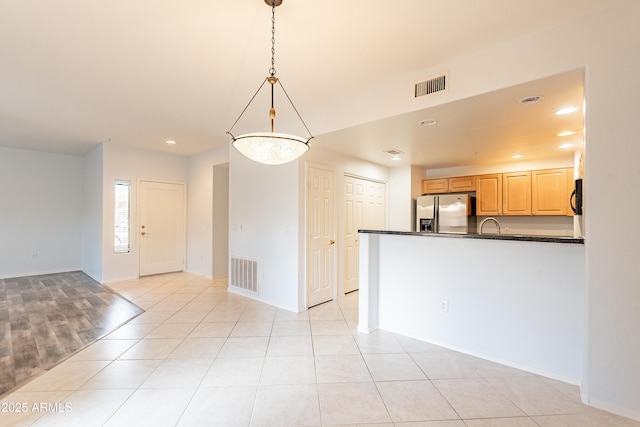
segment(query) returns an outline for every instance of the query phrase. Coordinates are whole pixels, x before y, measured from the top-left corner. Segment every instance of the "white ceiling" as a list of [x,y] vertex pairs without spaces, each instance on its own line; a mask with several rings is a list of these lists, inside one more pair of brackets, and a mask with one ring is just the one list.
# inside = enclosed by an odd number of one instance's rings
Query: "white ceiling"
[[[98,143],[110,143],[189,156],[228,143],[226,132],[267,74],[270,66],[271,9],[261,0],[230,0],[225,2],[209,0],[113,0],[106,2],[79,0],[0,0],[0,145],[82,155]],[[393,2],[378,0],[286,0],[276,11],[276,70],[294,103],[317,138],[312,143],[389,165],[389,156],[381,151],[395,148],[407,153],[403,161],[437,168],[450,164],[452,154],[457,160],[485,162],[532,142],[548,141],[557,127],[536,125],[533,110],[554,106],[562,96],[582,99],[582,73],[572,74],[518,89],[508,90],[360,126],[367,118],[345,116],[341,111],[357,110],[362,102],[355,96],[389,78],[414,73],[493,44],[611,6],[619,0],[400,0]],[[263,127],[268,108],[264,112],[249,110],[243,118],[247,130]],[[525,107],[516,103],[520,96],[545,94],[545,101]],[[418,128],[414,123],[425,118],[438,118],[437,126]],[[380,136],[390,133],[406,137],[392,146]],[[167,139],[178,141],[174,147],[164,143]],[[533,132],[544,131],[544,139]],[[493,144],[481,143],[483,137]],[[581,129],[581,123],[570,124]]]
[[[572,71],[469,98],[384,119],[321,135],[318,140],[324,147],[348,154],[359,153],[359,157],[381,164],[412,164],[431,169],[473,165],[502,164],[513,162],[512,156],[521,155],[524,162],[566,158],[570,162],[573,158],[573,152],[582,148],[584,140],[583,132],[584,122],[582,111],[584,96],[584,73],[582,69]],[[555,111],[568,106],[580,107],[574,114],[556,115]],[[520,103],[523,98],[541,96],[541,100],[534,103]],[[388,150],[397,150],[403,153],[394,161]],[[426,120],[436,120],[436,125],[424,126],[419,123]],[[558,132],[573,131],[574,135],[558,137]],[[559,147],[568,143],[575,145],[569,149]]]

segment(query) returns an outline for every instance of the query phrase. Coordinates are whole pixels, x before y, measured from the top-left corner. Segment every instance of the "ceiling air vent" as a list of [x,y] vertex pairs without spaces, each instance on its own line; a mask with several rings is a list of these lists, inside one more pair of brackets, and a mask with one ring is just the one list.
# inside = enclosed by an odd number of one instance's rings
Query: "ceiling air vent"
[[403,152],[399,150],[395,149],[391,149],[389,150],[385,150],[385,152],[393,156],[397,156],[398,155],[403,154]]
[[415,84],[415,98],[422,96],[445,90],[447,89],[446,83],[447,83],[447,75],[443,75]]

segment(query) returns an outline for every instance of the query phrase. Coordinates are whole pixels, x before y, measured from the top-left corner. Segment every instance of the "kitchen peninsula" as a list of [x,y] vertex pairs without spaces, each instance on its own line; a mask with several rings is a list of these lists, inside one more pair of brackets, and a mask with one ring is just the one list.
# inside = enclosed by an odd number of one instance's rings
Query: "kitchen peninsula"
[[360,230],[360,253],[359,332],[369,333],[378,328],[408,336],[538,374],[576,384],[582,378],[585,322],[585,252],[582,238],[532,236],[431,234],[404,232]]

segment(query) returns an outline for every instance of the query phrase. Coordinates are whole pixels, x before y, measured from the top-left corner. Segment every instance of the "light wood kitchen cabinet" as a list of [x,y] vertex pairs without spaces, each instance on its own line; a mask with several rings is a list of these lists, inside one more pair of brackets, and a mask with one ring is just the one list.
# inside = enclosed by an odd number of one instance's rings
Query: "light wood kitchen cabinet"
[[531,183],[531,171],[503,173],[503,215],[531,215],[531,200],[532,196]]
[[463,176],[461,177],[448,178],[448,184],[449,192],[472,192],[476,190],[476,176]]
[[422,180],[422,194],[438,194],[445,193],[468,192],[472,192],[476,190],[476,176],[464,176],[460,177]]
[[502,215],[503,201],[503,181],[502,174],[490,174],[486,175],[481,175],[476,177],[476,215],[481,216],[498,215]]
[[448,184],[449,182],[449,178],[445,178],[441,179],[430,179],[422,181],[422,194],[432,194],[447,193],[449,190]]
[[567,168],[539,170],[532,171],[532,215],[542,216],[543,215],[568,215],[568,199],[571,193],[568,193],[567,174]]
[[569,216],[573,215],[570,203],[570,197],[574,187],[574,168],[557,168],[540,170],[456,177],[422,180],[422,194],[435,194],[469,192],[476,192],[476,215],[481,216],[509,215],[513,216],[548,215]]

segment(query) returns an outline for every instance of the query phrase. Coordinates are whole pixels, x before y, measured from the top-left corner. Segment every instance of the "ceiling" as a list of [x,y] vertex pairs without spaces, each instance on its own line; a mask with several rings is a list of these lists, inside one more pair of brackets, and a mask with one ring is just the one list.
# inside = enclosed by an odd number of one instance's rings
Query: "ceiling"
[[[91,2],[84,0],[26,1],[0,0],[0,145],[76,155],[82,155],[100,142],[190,156],[228,143],[226,132],[267,74],[270,66],[271,10],[260,0],[207,1],[203,0],[151,0]],[[489,162],[525,148],[538,157],[546,145],[555,149],[557,128],[548,112],[565,99],[575,102],[582,100],[582,72],[571,73],[449,104],[368,123],[378,116],[363,113],[361,94],[391,77],[416,73],[477,50],[611,6],[620,0],[483,0],[401,0],[392,4],[381,0],[286,0],[276,11],[276,67],[278,76],[316,138],[313,144],[384,164],[393,164],[385,150],[396,149],[405,152],[402,162],[440,168],[456,162]],[[247,131],[264,128],[266,111],[247,111],[241,122]],[[519,105],[517,100],[528,95],[545,95],[544,101],[534,105]],[[439,124],[429,127],[415,126],[419,120],[435,118]],[[573,130],[583,129],[581,120],[565,124]],[[286,125],[295,121],[285,117],[280,123]],[[170,139],[178,143],[170,147],[164,142]]]
[[[580,69],[484,94],[376,121],[321,135],[318,139],[324,147],[351,155],[359,152],[359,157],[381,164],[410,164],[432,169],[474,165],[503,164],[515,161],[513,156],[519,156],[516,161],[535,161],[564,158],[573,159],[575,151],[583,147],[583,135],[584,121],[582,111],[584,96],[584,71]],[[558,115],[554,112],[569,106],[580,107],[573,114]],[[530,97],[541,97],[537,102],[519,102]],[[560,132],[575,132],[571,135],[557,136]],[[401,151],[400,155],[391,155],[388,151]],[[570,148],[564,144],[574,144]],[[425,121],[433,124],[420,124]]]

